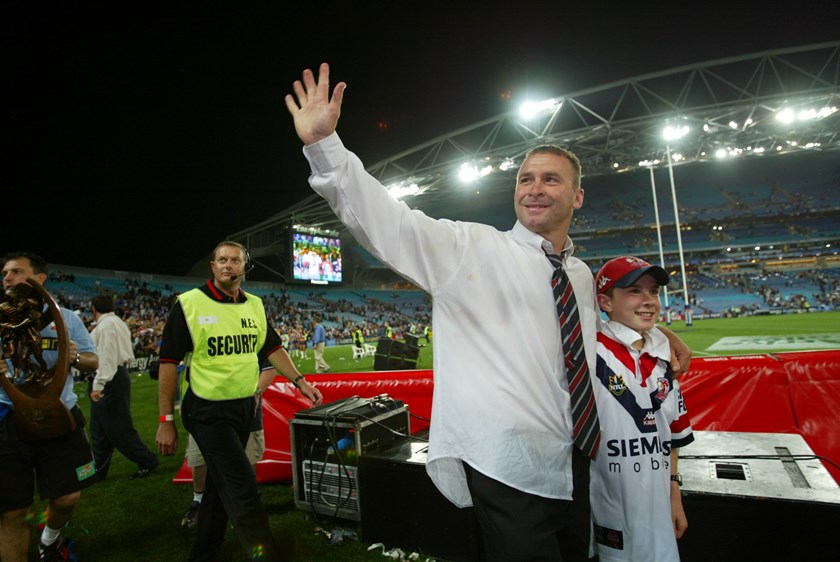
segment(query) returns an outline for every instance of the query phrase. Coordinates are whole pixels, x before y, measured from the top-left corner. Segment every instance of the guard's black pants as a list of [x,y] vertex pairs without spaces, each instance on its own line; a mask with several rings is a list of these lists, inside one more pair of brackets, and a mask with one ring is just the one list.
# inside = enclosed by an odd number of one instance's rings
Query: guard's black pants
[[245,448],[255,416],[255,397],[232,400],[210,401],[197,397],[188,389],[182,402],[183,424],[200,448],[208,469],[206,487],[198,516],[196,537],[190,556],[191,561],[212,561],[221,550],[228,520],[230,520],[250,559],[269,561],[283,560],[270,530],[267,515],[262,504],[254,470],[245,452]]

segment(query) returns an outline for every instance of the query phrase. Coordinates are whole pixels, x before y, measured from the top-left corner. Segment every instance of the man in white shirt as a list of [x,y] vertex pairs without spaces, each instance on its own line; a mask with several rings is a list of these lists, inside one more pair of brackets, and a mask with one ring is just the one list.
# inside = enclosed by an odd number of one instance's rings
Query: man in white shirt
[[159,463],[157,456],[144,444],[133,424],[131,413],[131,382],[125,363],[134,358],[130,328],[114,312],[113,296],[101,294],[93,297],[91,302],[96,324],[91,334],[99,356],[99,369],[89,383],[91,444],[97,473],[100,480],[104,480],[108,473],[112,456],[115,449],[139,466],[131,479],[145,478]]
[[[567,234],[573,211],[583,204],[579,162],[574,155],[557,147],[539,147],[521,163],[514,198],[517,223],[505,233],[486,225],[433,219],[394,199],[380,183],[366,172],[360,160],[343,146],[335,131],[346,84],[339,82],[330,96],[328,64],[324,63],[317,81],[309,68],[293,86],[295,95],[285,99],[311,168],[310,186],[326,200],[358,242],[385,264],[429,293],[433,297],[434,367],[434,389],[427,470],[438,489],[457,507],[475,506],[487,561],[534,560],[587,560],[590,546],[589,461],[571,442],[572,423],[558,318],[550,282],[554,270],[545,253],[564,254],[564,267],[577,297],[588,365],[595,366],[595,338],[599,316],[595,304],[593,276],[587,265],[571,255],[575,247]],[[687,357],[691,353],[684,347],[678,351]]]

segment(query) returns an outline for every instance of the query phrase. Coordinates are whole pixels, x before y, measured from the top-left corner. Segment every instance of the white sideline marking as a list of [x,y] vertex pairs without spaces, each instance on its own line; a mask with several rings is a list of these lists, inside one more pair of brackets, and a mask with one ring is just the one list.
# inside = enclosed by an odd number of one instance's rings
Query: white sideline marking
[[840,333],[826,333],[822,334],[792,335],[754,336],[728,337],[722,338],[706,349],[710,351],[757,350],[802,349],[831,349],[840,348]]

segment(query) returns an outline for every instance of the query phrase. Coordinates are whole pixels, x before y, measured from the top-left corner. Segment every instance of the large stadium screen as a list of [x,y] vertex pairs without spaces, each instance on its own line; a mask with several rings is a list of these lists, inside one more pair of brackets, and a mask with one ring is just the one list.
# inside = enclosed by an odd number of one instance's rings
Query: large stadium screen
[[342,266],[341,241],[339,237],[313,232],[293,231],[291,236],[292,256],[292,281],[311,284],[337,284],[342,282]]

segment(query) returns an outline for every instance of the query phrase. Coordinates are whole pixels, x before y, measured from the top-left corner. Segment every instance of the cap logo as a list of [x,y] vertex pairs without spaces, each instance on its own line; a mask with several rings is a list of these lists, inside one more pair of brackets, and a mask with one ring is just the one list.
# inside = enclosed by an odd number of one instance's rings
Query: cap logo
[[626,260],[631,266],[644,266],[649,264],[645,261],[639,258],[635,257],[627,257]]
[[609,277],[603,276],[601,276],[598,280],[598,290],[604,289],[603,288],[603,287],[612,281]]

